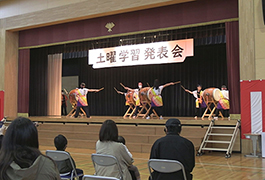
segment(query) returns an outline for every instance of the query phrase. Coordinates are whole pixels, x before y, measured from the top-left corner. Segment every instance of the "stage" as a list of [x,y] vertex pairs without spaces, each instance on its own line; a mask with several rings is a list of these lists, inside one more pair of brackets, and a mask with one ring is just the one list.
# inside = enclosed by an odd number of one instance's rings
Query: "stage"
[[[65,123],[92,124],[102,124],[105,120],[109,119],[114,120],[117,124],[132,125],[164,125],[169,118],[175,118],[179,119],[184,126],[207,126],[209,125],[211,121],[206,118],[202,121],[200,117],[196,120],[192,117],[165,117],[164,116],[162,120],[157,118],[151,119],[145,119],[141,118],[131,119],[127,118],[125,119],[121,116],[91,116],[91,118],[82,117],[78,118],[74,118],[63,116],[30,116],[29,119],[35,122],[44,123],[60,123],[67,124]],[[236,119],[228,120],[226,117],[223,121],[220,117],[219,120],[215,120],[215,125],[224,126],[233,126],[236,124],[237,120]],[[12,121],[14,118],[9,117],[8,116],[7,121]]]
[[[80,117],[82,118],[73,118],[62,116],[33,116],[28,118],[34,122],[38,122],[39,124],[38,128],[40,145],[49,146],[53,146],[53,140],[56,135],[61,134],[65,135],[69,141],[69,147],[89,149],[95,149],[95,143],[98,139],[98,135],[101,125],[105,120],[110,119],[115,120],[119,131],[119,135],[125,136],[127,143],[126,143],[132,152],[150,152],[150,149],[155,140],[165,135],[164,130],[164,126],[168,118],[178,118],[181,122],[183,126],[180,135],[192,141],[196,149],[198,149],[211,121],[198,119],[196,120],[192,117],[164,117],[164,119],[144,119],[140,118],[136,119],[125,119],[121,116],[93,116],[90,118]],[[223,120],[215,120],[215,126],[228,127],[234,127],[238,121],[234,119],[232,120],[225,119]],[[239,133],[236,140],[236,143],[233,149],[233,151],[241,152],[240,133]],[[9,123],[15,118],[7,117],[7,123]],[[222,130],[223,134],[228,131]]]

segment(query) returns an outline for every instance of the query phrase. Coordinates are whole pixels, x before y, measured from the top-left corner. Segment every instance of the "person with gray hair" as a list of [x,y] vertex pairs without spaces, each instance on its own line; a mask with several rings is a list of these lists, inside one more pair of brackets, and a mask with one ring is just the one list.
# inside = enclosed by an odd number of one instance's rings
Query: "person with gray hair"
[[[187,180],[191,180],[193,176],[192,175],[191,173],[195,165],[195,155],[194,150],[195,152],[194,146],[192,142],[185,138],[180,136],[180,134],[182,127],[181,122],[177,119],[172,118],[167,120],[164,130],[166,134],[167,135],[163,137],[155,141],[155,142],[152,147],[150,155],[150,159],[159,159],[176,160],[182,163],[185,169]],[[179,171],[172,173],[160,173],[156,171],[155,170],[152,174],[152,179],[155,180],[183,180],[183,175],[181,171]]]

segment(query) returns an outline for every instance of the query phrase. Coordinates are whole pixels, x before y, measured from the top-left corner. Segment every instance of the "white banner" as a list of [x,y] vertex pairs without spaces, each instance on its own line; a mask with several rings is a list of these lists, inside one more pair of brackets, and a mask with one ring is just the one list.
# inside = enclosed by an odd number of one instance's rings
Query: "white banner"
[[250,93],[251,109],[251,133],[258,133],[258,134],[262,133],[262,100],[262,92],[252,92]]
[[152,64],[175,63],[179,63],[184,61],[187,56],[193,56],[194,51],[193,39],[186,39],[184,40],[179,40],[163,42],[150,43],[146,44],[130,45],[109,48],[89,50],[89,64],[94,66],[92,68],[102,68],[109,67],[126,66],[141,65]]

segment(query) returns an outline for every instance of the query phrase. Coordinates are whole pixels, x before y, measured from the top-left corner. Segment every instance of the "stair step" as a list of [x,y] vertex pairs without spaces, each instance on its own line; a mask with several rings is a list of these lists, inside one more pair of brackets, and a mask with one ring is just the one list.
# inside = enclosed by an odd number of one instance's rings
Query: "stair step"
[[233,134],[228,134],[214,133],[208,133],[208,135],[217,136],[233,136]]
[[216,143],[229,144],[231,142],[229,141],[219,141],[213,140],[209,140],[204,142],[211,143]]
[[220,151],[227,151],[229,149],[216,148],[202,148],[202,150],[207,150]]
[[235,129],[235,127],[218,127],[214,126],[216,127],[212,127],[212,129]]

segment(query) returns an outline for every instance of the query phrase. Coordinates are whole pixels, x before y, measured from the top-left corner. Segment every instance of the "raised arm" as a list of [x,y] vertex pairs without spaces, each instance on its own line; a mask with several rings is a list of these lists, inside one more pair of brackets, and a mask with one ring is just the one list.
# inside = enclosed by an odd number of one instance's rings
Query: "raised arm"
[[114,89],[118,94],[122,94],[122,95],[126,93],[119,91],[114,87]]
[[88,89],[88,92],[98,92],[104,89],[105,88],[100,88],[102,89]]
[[163,87],[164,88],[171,85],[175,85],[174,84],[173,82],[169,82],[171,83],[164,84]]
[[185,91],[191,94],[193,94],[193,92],[187,89],[185,89]]
[[128,87],[125,87],[123,88],[129,91],[133,91],[133,89]]

